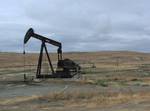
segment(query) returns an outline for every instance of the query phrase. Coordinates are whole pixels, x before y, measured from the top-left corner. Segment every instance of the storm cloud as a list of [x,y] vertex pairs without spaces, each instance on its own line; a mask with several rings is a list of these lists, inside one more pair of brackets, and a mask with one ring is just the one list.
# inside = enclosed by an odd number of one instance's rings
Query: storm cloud
[[[1,1],[0,8],[0,51],[14,51],[21,52],[22,50],[24,36],[29,27],[33,27],[36,32],[43,35],[55,40],[62,42],[64,51],[90,51],[113,50],[126,50],[135,51],[150,52],[150,11],[149,13],[150,7],[149,8],[150,0],[89,0],[10,0]],[[31,39],[27,45],[28,51],[39,51],[40,42],[37,40]],[[56,47],[49,46],[50,51],[54,51]]]

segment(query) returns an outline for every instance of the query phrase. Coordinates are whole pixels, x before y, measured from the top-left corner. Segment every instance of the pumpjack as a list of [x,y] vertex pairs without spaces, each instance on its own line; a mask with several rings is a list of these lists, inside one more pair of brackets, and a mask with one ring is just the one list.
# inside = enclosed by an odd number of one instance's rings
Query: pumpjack
[[[71,78],[80,73],[80,71],[81,67],[77,63],[72,60],[68,59],[63,59],[62,54],[62,44],[59,42],[48,38],[38,34],[34,33],[34,31],[31,27],[26,33],[24,39],[24,44],[26,44],[29,40],[32,37],[41,41],[41,46],[38,62],[36,74],[36,78]],[[58,59],[57,63],[57,67],[55,71],[54,70],[49,54],[46,44],[46,43],[49,44],[53,45],[58,47],[57,52]],[[43,55],[43,51],[45,48],[45,51],[48,61],[51,71],[49,74],[41,74],[42,61]]]

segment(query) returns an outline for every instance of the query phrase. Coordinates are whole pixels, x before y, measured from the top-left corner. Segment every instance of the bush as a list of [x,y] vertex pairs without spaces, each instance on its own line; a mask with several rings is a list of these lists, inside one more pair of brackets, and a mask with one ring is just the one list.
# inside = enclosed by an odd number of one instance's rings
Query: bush
[[97,79],[96,84],[104,87],[108,87],[107,80],[98,80]]

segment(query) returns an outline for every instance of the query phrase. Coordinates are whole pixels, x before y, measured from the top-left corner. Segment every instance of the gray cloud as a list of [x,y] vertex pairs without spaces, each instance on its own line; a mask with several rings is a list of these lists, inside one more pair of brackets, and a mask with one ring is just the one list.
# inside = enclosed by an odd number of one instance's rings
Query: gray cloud
[[[130,50],[139,51],[150,52],[150,46],[147,45],[150,41],[150,26],[149,17],[150,19],[149,6],[150,2],[147,0],[100,0],[46,0],[42,1],[32,0],[17,0],[9,1],[11,0],[6,0],[1,2],[0,7],[0,31],[0,51],[22,51],[22,46],[23,38],[25,33],[29,27],[33,27],[36,32],[62,42],[64,51],[89,51],[112,50]],[[33,51],[38,51],[40,44],[37,40],[32,39],[27,46],[28,50]],[[49,48],[52,52],[57,48],[50,46]]]

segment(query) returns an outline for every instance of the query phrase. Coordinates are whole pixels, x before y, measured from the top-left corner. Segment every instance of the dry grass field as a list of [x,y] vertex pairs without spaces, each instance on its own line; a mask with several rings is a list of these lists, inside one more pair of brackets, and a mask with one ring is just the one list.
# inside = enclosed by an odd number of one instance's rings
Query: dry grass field
[[[123,51],[110,51],[106,52],[105,51],[101,52],[92,52],[64,53],[64,58],[69,58],[77,62],[83,67],[81,72],[82,76],[78,79],[74,78],[70,79],[47,79],[39,80],[35,79],[32,81],[30,81],[31,76],[35,76],[37,62],[38,58],[38,54],[28,54],[24,55],[16,53],[0,53],[0,111],[58,111],[122,111],[149,111],[150,107],[150,53],[143,53]],[[50,55],[54,66],[56,65],[57,57],[54,53]],[[29,81],[24,82],[23,78],[24,72],[29,77]],[[44,58],[44,63],[43,72],[47,70],[48,71],[47,63]]]

